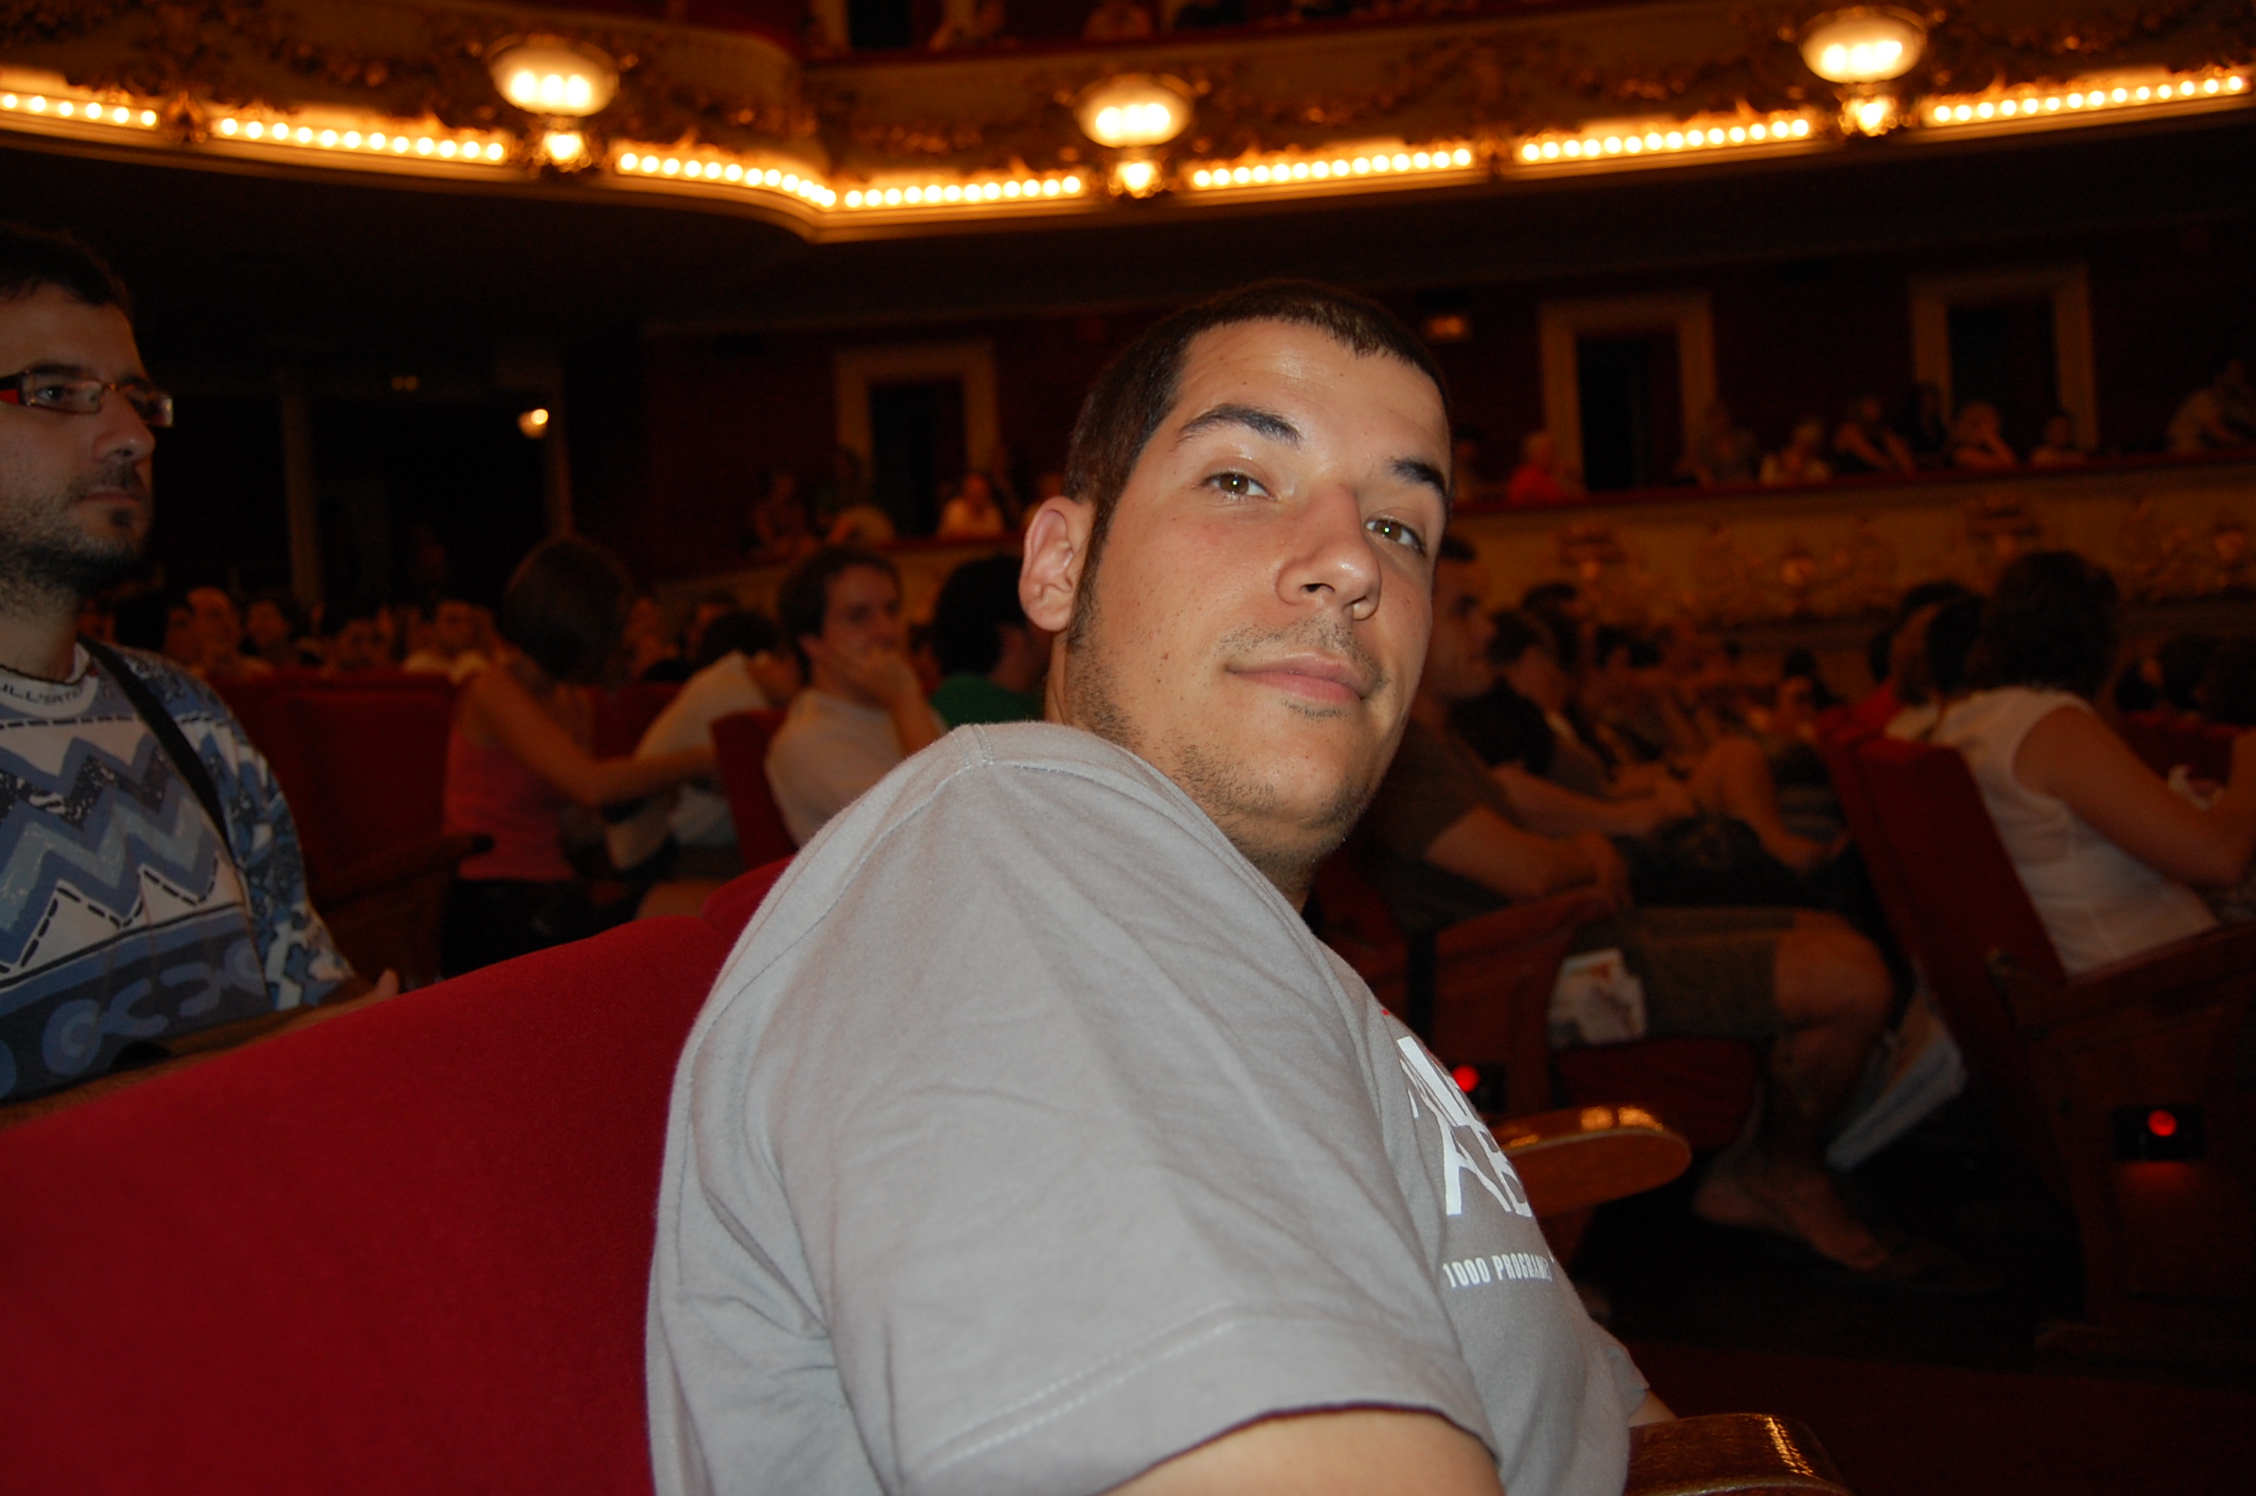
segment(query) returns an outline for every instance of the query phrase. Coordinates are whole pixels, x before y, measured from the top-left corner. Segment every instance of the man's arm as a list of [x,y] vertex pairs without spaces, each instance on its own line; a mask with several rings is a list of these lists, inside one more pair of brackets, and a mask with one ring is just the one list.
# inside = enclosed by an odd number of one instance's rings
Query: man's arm
[[1511,764],[1496,764],[1489,773],[1507,795],[1513,815],[1528,829],[1546,837],[1567,837],[1589,832],[1607,836],[1643,837],[1670,821],[1686,818],[1696,812],[1689,797],[1673,779],[1666,779],[1649,794],[1621,800],[1602,800],[1582,795]]
[[1504,1496],[1493,1457],[1479,1441],[1436,1414],[1371,1408],[1276,1417],[1245,1425],[1172,1458],[1113,1490],[1113,1496],[1279,1496],[1362,1496],[1381,1491],[1417,1492],[1422,1496]]
[[1517,903],[1595,884],[1619,908],[1629,903],[1627,867],[1605,837],[1589,832],[1558,840],[1525,831],[1485,807],[1475,807],[1446,828],[1427,846],[1423,861],[1483,886]]

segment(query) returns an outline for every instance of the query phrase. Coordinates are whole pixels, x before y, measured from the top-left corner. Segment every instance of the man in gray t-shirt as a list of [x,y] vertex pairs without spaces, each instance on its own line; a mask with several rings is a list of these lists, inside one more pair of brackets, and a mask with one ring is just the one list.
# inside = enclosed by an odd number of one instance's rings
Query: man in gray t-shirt
[[1030,620],[1058,632],[1044,723],[961,730],[899,767],[814,838],[745,932],[692,1036],[673,1095],[650,1302],[649,1379],[659,1492],[1175,1492],[1411,1488],[1436,1495],[1619,1491],[1632,1419],[1665,1416],[1618,1345],[1591,1324],[1544,1244],[1513,1171],[1441,1068],[1295,914],[1315,866],[1353,824],[1399,739],[1430,623],[1431,553],[1447,515],[1448,420],[1427,355],[1384,311],[1321,287],[1271,286],[1233,294],[1164,322],[1101,377],[1076,430],[1068,491],[1029,524],[1022,588]]

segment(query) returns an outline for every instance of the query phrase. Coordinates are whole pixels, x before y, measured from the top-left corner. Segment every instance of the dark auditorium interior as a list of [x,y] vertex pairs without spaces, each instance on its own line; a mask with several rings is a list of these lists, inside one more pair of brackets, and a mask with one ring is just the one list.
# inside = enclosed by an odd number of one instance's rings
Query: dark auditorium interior
[[[1495,687],[1447,720],[1507,785],[1589,761],[1608,805],[1699,803],[1684,821],[1617,831],[1640,905],[1786,905],[1848,920],[1890,972],[1889,1021],[1824,1146],[1839,1192],[1891,1255],[1916,1242],[1927,1268],[1893,1277],[1696,1209],[1703,1173],[1757,1134],[1770,1075],[1757,1042],[1597,1027],[1612,994],[1569,948],[1597,906],[1564,892],[1430,930],[1404,913],[1362,827],[1316,873],[1307,924],[1434,1050],[1526,1180],[1553,1256],[1677,1415],[1766,1415],[1752,1471],[1698,1476],[1634,1455],[1629,1490],[2221,1494],[2256,1482],[2256,755],[2234,749],[2256,718],[2256,11],[2243,0],[1941,0],[1906,7],[1678,0],[0,0],[0,221],[90,247],[125,286],[146,382],[108,387],[154,430],[153,523],[132,574],[83,599],[77,634],[159,659],[271,772],[296,826],[285,853],[351,982],[159,1043],[106,991],[84,1042],[24,1026],[37,946],[0,928],[0,1344],[10,1365],[0,1489],[651,1490],[643,1334],[668,1086],[704,996],[802,835],[771,753],[821,684],[790,611],[801,564],[851,543],[894,576],[908,663],[947,728],[947,678],[1041,713],[1041,678],[950,658],[950,578],[1001,555],[1067,483],[1067,440],[1099,371],[1180,306],[1270,278],[1344,286],[1401,318],[1445,377],[1455,465],[1449,534],[1471,543]],[[1978,727],[2037,686],[2074,695],[2126,775],[2238,849],[2227,878],[2178,872],[2065,789],[2042,795]],[[2038,802],[2191,921],[2087,956],[2012,816]],[[622,588],[599,670],[535,665],[514,589],[568,535]],[[15,755],[17,673],[0,670],[0,924],[27,922],[38,797]],[[544,778],[544,873],[505,870],[469,768]],[[508,959],[464,958],[455,927],[480,876],[550,893]],[[2104,627],[2091,683],[2000,662],[2065,650],[2068,568]],[[1707,763],[1757,763],[1759,813],[1702,799]],[[507,758],[533,702],[578,778]],[[666,737],[711,670],[755,693]],[[229,768],[213,823],[225,858],[243,784]],[[719,829],[684,829],[698,784]]]

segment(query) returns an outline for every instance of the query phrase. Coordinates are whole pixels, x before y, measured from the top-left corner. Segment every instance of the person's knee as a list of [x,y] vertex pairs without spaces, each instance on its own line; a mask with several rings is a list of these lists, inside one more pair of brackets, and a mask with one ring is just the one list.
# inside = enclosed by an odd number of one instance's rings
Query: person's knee
[[1876,1032],[1884,1022],[1893,994],[1890,974],[1877,948],[1839,920],[1815,920],[1799,924],[1780,938],[1776,961],[1777,1000],[1781,1018],[1790,1029],[1837,1024]]

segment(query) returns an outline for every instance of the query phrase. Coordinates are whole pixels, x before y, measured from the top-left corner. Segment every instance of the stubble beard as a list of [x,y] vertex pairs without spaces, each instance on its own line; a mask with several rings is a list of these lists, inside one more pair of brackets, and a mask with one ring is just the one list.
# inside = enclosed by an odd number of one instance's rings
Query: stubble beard
[[130,463],[105,467],[67,484],[57,496],[27,500],[19,496],[0,494],[0,606],[12,610],[66,602],[74,608],[91,596],[131,575],[141,564],[146,528],[122,537],[101,537],[84,529],[74,517],[77,507],[97,491],[121,491],[138,500],[146,514],[149,490],[136,465]]
[[[1330,798],[1309,812],[1286,812],[1276,785],[1203,739],[1151,740],[1118,703],[1113,662],[1094,644],[1099,605],[1093,574],[1085,579],[1068,628],[1064,703],[1071,722],[1127,750],[1163,772],[1199,805],[1239,852],[1289,899],[1298,901],[1311,887],[1316,868],[1344,841],[1377,790],[1388,754],[1365,775],[1344,777]],[[1216,651],[1225,656],[1254,655],[1282,646],[1311,649],[1351,660],[1369,676],[1374,697],[1387,689],[1388,675],[1342,620],[1314,620],[1276,631],[1236,630],[1217,640]],[[1292,705],[1308,716],[1330,715],[1322,707]]]

